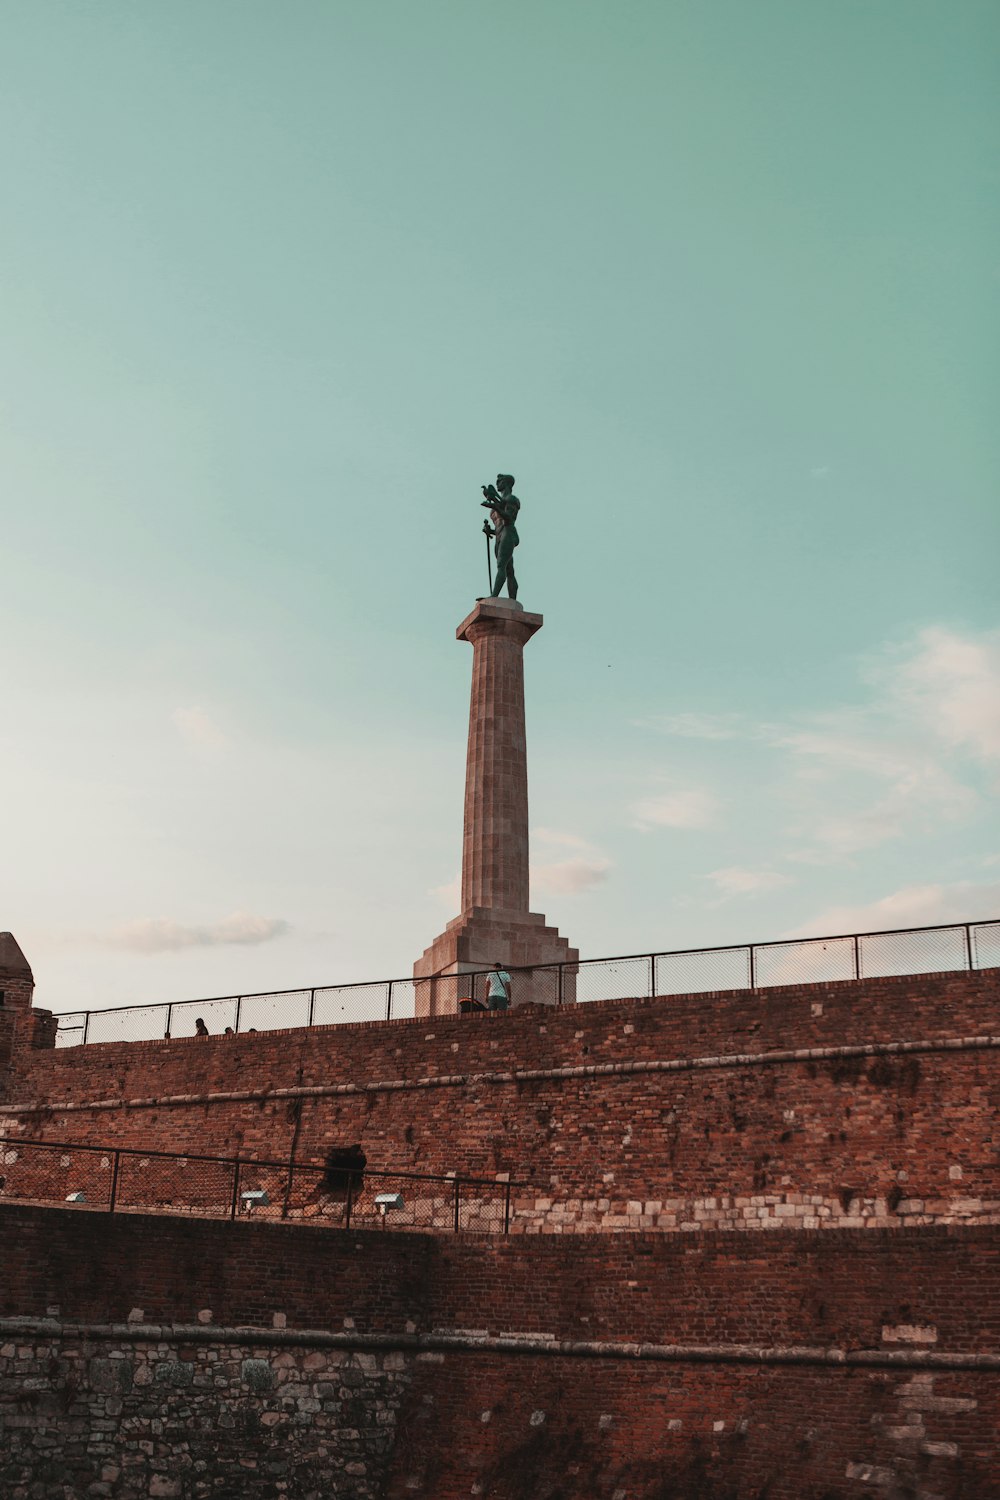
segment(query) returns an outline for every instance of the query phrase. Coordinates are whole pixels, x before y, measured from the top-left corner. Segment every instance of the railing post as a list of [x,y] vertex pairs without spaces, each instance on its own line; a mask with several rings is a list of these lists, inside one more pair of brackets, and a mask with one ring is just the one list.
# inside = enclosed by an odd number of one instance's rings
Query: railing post
[[967,967],[971,972],[973,969],[973,955],[971,933],[971,924],[967,923],[964,926],[964,931]]
[[385,1018],[387,1021],[391,1019],[392,1011],[392,1003],[393,981],[389,981],[388,985],[386,1009],[386,1016]]
[[113,1156],[112,1176],[108,1209],[109,1213],[114,1213],[116,1204],[120,1161],[120,1152],[116,1149]]
[[860,973],[860,941],[859,937],[856,933],[853,937],[853,951],[854,979],[859,980],[861,976]]
[[749,962],[750,990],[756,989],[756,970],[755,949],[753,943],[749,947]]
[[314,1026],[315,1006],[315,988],[310,991],[309,1007],[307,1024],[309,1028]]
[[230,1219],[234,1221],[237,1215],[239,1200],[240,1162],[238,1156],[233,1162],[233,1183],[230,1208]]
[[458,1233],[460,1225],[460,1180],[456,1175],[455,1182],[454,1221],[454,1231]]
[[345,1229],[349,1229],[351,1220],[353,1189],[353,1171],[348,1170],[348,1176],[347,1195],[345,1209]]
[[167,1011],[165,1031],[165,1037],[172,1037],[172,1014],[173,1006],[171,1002],[167,1007]]
[[506,1184],[504,1207],[503,1232],[506,1236],[509,1232],[510,1216],[511,1190],[511,1185],[509,1181]]
[[295,1169],[293,1161],[289,1161],[286,1188],[282,1208],[281,1219],[287,1220],[292,1188],[294,1171]]
[[562,1006],[564,1001],[564,963],[560,962],[558,966],[557,993],[557,1006]]
[[237,996],[236,1007],[234,1030],[235,1033],[239,1033],[240,1027],[242,1008],[242,996]]
[[651,954],[649,957],[650,972],[649,981],[649,994],[650,998],[655,997],[655,955]]
[[86,1045],[88,1039],[90,1016],[90,1012],[89,1010],[84,1013],[85,1017],[84,1022],[82,1040],[82,1044]]

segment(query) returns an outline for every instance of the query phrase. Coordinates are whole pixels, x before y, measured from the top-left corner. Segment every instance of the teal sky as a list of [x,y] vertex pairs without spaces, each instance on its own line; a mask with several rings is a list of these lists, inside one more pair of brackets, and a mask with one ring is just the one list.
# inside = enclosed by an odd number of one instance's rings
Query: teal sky
[[547,620],[526,654],[536,907],[589,955],[1000,915],[1000,618],[997,606],[1000,344],[1000,12],[993,0],[737,1],[308,4],[0,1],[0,493],[4,497],[0,605],[0,927],[14,930],[35,967],[39,1002],[63,1009],[404,973],[455,911],[470,653],[453,632],[486,580],[477,486],[509,469],[522,502],[521,599]]

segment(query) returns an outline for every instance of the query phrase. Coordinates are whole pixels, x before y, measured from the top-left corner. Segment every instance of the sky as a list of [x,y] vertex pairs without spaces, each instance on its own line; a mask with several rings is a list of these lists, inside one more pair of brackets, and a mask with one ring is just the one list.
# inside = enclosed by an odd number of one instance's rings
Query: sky
[[454,633],[486,582],[479,486],[504,470],[518,481],[521,601],[546,619],[525,654],[532,837],[532,903],[588,957],[1000,916],[1000,615],[997,590],[1000,345],[1000,11],[993,1],[617,0],[422,1],[0,2],[0,928],[13,930],[36,972],[36,1002],[60,1011],[403,975],[456,911],[471,651]]

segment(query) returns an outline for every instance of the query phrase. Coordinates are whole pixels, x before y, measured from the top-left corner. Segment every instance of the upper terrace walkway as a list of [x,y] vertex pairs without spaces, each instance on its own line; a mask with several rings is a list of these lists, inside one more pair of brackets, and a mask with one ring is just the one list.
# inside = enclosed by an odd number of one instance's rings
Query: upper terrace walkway
[[[519,983],[530,984],[531,998],[557,1005],[574,998],[578,1002],[678,995],[794,984],[984,969],[1000,965],[1000,920],[746,944],[738,946],[656,952],[512,970],[515,1005]],[[416,980],[404,978],[59,1013],[56,1045],[144,1040],[194,1035],[196,1018],[203,1018],[211,1033],[253,1031],[415,1017]],[[435,980],[439,1008],[457,1010],[462,999],[486,1001],[488,973],[477,971]]]

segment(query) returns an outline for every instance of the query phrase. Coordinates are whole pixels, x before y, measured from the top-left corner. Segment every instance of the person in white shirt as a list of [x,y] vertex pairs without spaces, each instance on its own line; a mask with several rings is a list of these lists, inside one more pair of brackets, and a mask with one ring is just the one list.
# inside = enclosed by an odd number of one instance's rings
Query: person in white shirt
[[501,961],[496,961],[493,970],[489,976],[488,1009],[492,1011],[501,1011],[509,1008],[511,979],[509,974],[503,967]]

